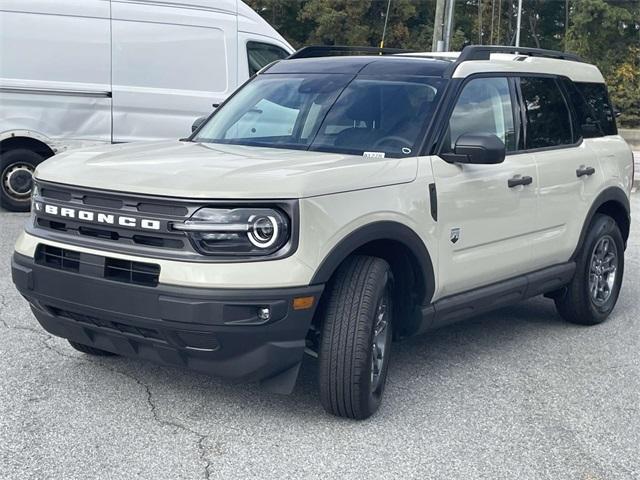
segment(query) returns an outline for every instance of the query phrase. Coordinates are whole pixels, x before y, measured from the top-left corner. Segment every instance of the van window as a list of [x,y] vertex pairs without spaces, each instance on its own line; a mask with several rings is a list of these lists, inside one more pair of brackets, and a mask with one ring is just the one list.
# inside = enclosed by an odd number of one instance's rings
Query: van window
[[564,97],[555,78],[543,77],[522,77],[520,81],[526,116],[525,149],[531,149],[569,145],[574,143],[572,131],[572,118]]
[[456,103],[449,122],[449,127],[444,144],[445,151],[452,151],[458,138],[463,134],[472,133],[490,133],[495,135],[504,142],[507,151],[514,151],[516,147],[516,137],[511,98],[508,82],[506,78],[478,78],[472,80],[465,85]]
[[249,67],[249,73],[251,77],[264,67],[273,62],[287,57],[291,54],[281,48],[271,44],[256,42],[247,42],[247,52]]
[[605,84],[597,83],[592,83],[580,82],[575,84],[578,90],[595,115],[595,121],[597,121],[604,135],[616,135],[617,131],[613,109],[609,101],[607,90]]

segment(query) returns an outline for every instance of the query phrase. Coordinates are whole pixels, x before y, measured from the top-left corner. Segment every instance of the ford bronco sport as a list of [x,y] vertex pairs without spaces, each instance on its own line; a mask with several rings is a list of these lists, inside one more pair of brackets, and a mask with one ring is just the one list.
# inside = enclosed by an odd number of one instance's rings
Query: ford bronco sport
[[340,56],[311,46],[262,70],[222,105],[189,138],[178,141],[96,147],[63,153],[41,164],[36,171],[31,220],[17,241],[12,266],[14,284],[29,302],[38,321],[49,333],[66,338],[76,350],[95,355],[121,354],[242,380],[260,381],[273,391],[286,393],[293,389],[305,351],[318,358],[320,400],[329,413],[359,419],[372,415],[381,403],[393,340],[414,335],[542,293],[554,301],[562,318],[585,326],[601,323],[611,314],[620,292],[630,220],[629,198],[633,173],[631,151],[618,134],[603,78],[598,69],[567,53],[521,48],[471,46],[456,54],[353,55],[353,51],[336,49]]

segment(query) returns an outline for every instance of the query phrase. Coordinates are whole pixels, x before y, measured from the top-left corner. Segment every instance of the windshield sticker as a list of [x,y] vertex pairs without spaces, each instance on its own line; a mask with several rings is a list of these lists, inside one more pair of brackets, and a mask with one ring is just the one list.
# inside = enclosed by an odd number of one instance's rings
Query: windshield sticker
[[363,157],[368,158],[385,158],[385,152],[364,152],[363,155]]

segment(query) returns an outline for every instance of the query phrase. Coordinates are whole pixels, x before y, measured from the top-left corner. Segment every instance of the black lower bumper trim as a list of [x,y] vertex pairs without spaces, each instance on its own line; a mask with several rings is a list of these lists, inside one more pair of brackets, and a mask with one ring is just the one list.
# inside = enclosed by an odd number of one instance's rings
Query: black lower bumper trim
[[[208,289],[162,285],[151,287],[122,283],[52,268],[35,263],[31,258],[14,254],[12,265],[13,280],[20,293],[28,300],[39,323],[51,334],[117,354],[151,360],[166,365],[186,367],[209,374],[246,381],[268,380],[273,390],[282,391],[290,390],[296,381],[291,372],[296,371],[304,355],[305,339],[324,285],[295,288],[271,289]],[[293,310],[293,298],[311,295],[317,299],[311,309]],[[258,317],[258,309],[267,307],[271,311],[268,319]],[[290,385],[279,385],[272,378],[285,377]]]

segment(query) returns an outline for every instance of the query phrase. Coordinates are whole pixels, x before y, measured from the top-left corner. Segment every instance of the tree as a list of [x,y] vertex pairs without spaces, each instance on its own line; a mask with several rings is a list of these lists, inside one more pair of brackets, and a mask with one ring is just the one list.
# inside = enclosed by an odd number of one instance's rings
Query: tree
[[[623,113],[619,120],[621,126],[640,126],[640,97],[638,93],[640,42],[640,0],[523,0],[521,46],[573,51],[599,67],[608,81],[613,102]],[[381,39],[388,0],[246,0],[249,4],[290,41],[296,47],[312,44],[379,45]],[[514,44],[518,0],[456,0],[454,31],[451,43],[453,50],[460,50],[464,45],[477,43],[510,45]],[[392,0],[385,46],[429,51],[431,47],[436,0]]]

